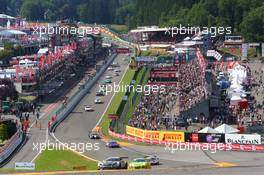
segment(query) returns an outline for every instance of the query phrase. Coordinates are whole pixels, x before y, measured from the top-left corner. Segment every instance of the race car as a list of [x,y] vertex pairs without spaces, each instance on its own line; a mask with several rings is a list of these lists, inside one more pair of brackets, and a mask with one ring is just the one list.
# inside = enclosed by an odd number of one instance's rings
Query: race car
[[128,164],[126,160],[125,159],[124,161],[125,157],[110,157],[108,158],[103,161],[98,163],[98,170],[111,169],[127,169],[127,166]]
[[96,96],[104,96],[105,94],[105,92],[103,90],[99,90],[96,92]]
[[133,159],[132,162],[129,163],[128,169],[149,169],[151,168],[151,164],[147,159],[143,158],[135,158],[137,159]]
[[115,69],[112,67],[108,67],[108,69],[106,70],[111,71]]
[[148,155],[150,156],[146,156],[145,159],[150,162],[151,165],[159,165],[159,158],[155,155]]
[[105,82],[107,84],[113,83],[112,82],[112,80],[110,79],[105,79],[104,83]]
[[92,132],[89,134],[89,138],[92,139],[100,139],[101,138],[99,133],[97,132]]
[[120,148],[120,145],[115,141],[108,141],[106,144],[107,147],[110,148]]
[[85,106],[84,110],[87,112],[91,112],[95,110],[93,108],[89,106]]
[[121,70],[119,69],[115,69],[114,72],[121,72]]
[[96,97],[94,101],[95,104],[99,104],[103,103],[103,102],[100,97]]
[[104,78],[108,79],[112,79],[112,76],[108,75]]

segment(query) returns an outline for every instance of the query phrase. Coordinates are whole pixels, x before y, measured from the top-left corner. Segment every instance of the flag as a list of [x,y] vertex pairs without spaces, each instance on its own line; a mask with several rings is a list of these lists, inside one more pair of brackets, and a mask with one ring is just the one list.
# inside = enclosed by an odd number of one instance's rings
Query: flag
[[224,61],[222,59],[221,65],[220,63],[219,69],[222,70],[224,69]]
[[31,65],[29,69],[29,76],[31,81],[33,78],[32,74],[33,76],[33,69]]

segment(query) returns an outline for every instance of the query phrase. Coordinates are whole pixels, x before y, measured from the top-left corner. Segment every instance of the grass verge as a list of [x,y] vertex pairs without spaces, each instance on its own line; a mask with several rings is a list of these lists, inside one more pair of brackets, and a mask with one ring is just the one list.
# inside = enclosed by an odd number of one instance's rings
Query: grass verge
[[87,159],[69,150],[44,150],[35,161],[37,171],[57,171],[62,170],[60,171],[75,170],[96,170],[97,168],[97,162]]
[[[116,113],[119,106],[121,102],[123,97],[125,94],[125,92],[121,91],[120,91],[116,93],[107,110],[107,111],[103,117],[102,122],[100,124],[101,129],[103,134],[107,137],[109,136],[108,131],[108,129],[110,121],[108,118],[108,114],[114,114]],[[136,71],[129,68],[128,69],[125,74],[123,78],[120,83],[120,84],[122,83],[124,85],[129,85],[134,76],[135,72]]]

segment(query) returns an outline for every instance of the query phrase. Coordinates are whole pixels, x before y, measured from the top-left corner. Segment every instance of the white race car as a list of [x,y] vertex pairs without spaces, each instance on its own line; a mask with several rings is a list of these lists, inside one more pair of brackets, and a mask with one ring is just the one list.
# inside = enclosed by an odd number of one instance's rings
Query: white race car
[[87,112],[91,112],[95,110],[93,108],[89,106],[85,106],[84,110]]
[[157,156],[158,155],[148,155],[150,156],[146,156],[145,159],[147,159],[151,164],[152,165],[159,165],[160,164],[159,159]]
[[115,69],[112,67],[108,67],[108,69],[106,70],[111,71]]
[[96,97],[96,99],[94,101],[95,104],[99,104],[103,103],[100,97]]

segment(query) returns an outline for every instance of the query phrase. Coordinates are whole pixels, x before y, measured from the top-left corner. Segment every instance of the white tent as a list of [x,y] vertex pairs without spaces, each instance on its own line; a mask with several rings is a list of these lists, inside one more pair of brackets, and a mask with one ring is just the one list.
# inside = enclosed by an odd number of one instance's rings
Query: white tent
[[214,129],[216,130],[220,133],[226,133],[224,134],[234,133],[238,133],[239,131],[239,130],[230,126],[226,124],[221,124],[223,125],[219,126],[216,128]]
[[212,128],[207,126],[208,127],[206,127],[201,130],[197,132],[199,133],[220,133],[218,131]]

